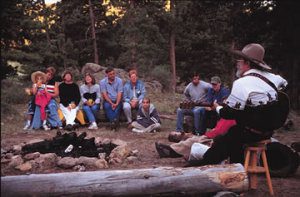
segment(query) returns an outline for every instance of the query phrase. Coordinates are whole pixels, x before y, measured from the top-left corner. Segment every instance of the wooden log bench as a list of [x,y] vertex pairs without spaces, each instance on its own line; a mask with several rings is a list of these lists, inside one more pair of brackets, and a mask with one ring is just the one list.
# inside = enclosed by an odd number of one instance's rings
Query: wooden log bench
[[183,168],[167,167],[163,167],[142,169],[120,170],[82,172],[44,174],[38,174],[11,176],[1,177],[1,196],[91,196],[146,196],[161,195],[165,196],[202,194],[209,194],[216,193],[220,191],[231,191],[237,193],[241,193],[248,190],[248,178],[244,168],[241,164],[227,164],[225,165],[213,165],[198,167]]

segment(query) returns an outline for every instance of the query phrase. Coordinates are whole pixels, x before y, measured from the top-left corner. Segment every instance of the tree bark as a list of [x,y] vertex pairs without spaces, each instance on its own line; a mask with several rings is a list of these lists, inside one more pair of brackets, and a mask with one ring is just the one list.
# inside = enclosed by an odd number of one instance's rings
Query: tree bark
[[89,2],[89,12],[91,23],[91,31],[93,43],[94,55],[94,63],[99,64],[99,58],[98,54],[97,43],[95,29],[95,18],[92,5],[91,0],[87,1]]
[[[170,35],[170,59],[172,75],[172,89],[174,93],[176,89],[176,65],[175,48],[175,33],[173,25],[171,26]],[[170,3],[170,11],[172,15],[174,20],[175,20],[175,4],[174,0],[171,0]]]
[[183,194],[181,195],[202,194],[215,193],[215,192],[227,190],[238,193],[248,190],[248,178],[243,166],[240,164],[229,164],[225,165],[214,165],[199,167],[184,168],[164,167],[144,169],[120,170],[105,171],[83,172],[60,173],[52,174],[38,174],[1,177],[1,196],[64,196],[68,195],[75,196],[146,196],[158,194],[168,195]]

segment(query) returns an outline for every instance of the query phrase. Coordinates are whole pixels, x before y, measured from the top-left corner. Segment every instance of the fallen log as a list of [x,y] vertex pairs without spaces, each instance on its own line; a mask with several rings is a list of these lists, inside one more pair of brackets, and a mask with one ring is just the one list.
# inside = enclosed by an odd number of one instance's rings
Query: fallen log
[[243,166],[240,164],[228,164],[224,165],[212,165],[208,166],[184,168],[164,167],[143,169],[121,170],[104,171],[82,172],[61,173],[49,174],[37,174],[13,176],[1,177],[1,196],[91,196],[131,196],[168,195],[172,196],[175,194],[180,195],[203,194],[215,193],[221,191],[230,191],[238,193],[248,190],[248,178]]

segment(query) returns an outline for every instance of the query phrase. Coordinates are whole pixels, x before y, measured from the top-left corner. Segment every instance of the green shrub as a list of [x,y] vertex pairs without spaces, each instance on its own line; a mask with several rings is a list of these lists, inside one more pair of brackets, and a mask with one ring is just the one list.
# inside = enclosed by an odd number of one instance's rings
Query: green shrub
[[169,91],[171,87],[171,75],[172,75],[169,71],[168,67],[170,66],[168,65],[158,65],[160,66],[156,66],[150,73],[150,77],[151,77],[158,81],[162,84],[164,90]]
[[31,87],[31,84],[27,82],[25,84],[11,79],[1,80],[1,106],[2,108],[2,103],[9,104],[25,104],[30,99],[28,95],[25,92],[25,87]]

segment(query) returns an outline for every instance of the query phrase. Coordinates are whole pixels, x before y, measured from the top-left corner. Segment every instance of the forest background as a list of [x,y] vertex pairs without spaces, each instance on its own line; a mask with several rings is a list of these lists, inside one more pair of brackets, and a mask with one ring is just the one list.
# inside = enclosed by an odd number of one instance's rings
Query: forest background
[[[78,71],[88,62],[125,69],[134,66],[138,68],[140,77],[159,80],[167,92],[174,92],[177,85],[189,82],[191,73],[195,71],[200,73],[202,78],[206,80],[215,75],[219,75],[227,85],[231,87],[235,71],[235,63],[233,57],[228,53],[228,49],[241,49],[244,45],[253,42],[262,44],[266,48],[265,61],[273,67],[273,72],[281,75],[289,81],[288,93],[291,99],[291,107],[298,111],[300,107],[299,77],[300,51],[300,1],[285,0],[257,1],[216,1],[208,0],[204,1],[182,0],[62,0],[50,5],[43,0],[6,0],[1,2],[1,82],[5,79],[16,79],[21,82],[29,81],[30,73],[37,70],[42,70],[48,66],[54,66],[60,73],[68,67]],[[18,98],[4,97],[1,89],[1,110],[7,108],[6,104],[17,102]]]

